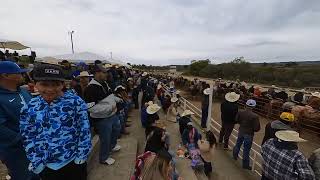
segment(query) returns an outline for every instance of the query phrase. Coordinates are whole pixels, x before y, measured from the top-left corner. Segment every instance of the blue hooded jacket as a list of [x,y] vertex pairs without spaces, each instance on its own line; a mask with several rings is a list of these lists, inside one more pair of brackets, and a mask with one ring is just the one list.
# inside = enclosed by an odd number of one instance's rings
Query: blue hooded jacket
[[22,107],[29,102],[32,97],[26,90],[18,88],[18,90],[14,92],[0,87],[0,153],[2,152],[6,152],[9,147],[16,145],[20,142],[22,143],[22,138],[19,131],[20,131],[19,127],[20,113]]

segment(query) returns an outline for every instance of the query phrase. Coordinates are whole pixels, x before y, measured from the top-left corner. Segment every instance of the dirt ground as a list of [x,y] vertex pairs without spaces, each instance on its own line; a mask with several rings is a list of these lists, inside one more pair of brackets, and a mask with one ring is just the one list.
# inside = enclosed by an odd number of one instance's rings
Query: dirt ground
[[[302,131],[301,136],[308,141],[304,143],[300,143],[299,145],[299,149],[303,152],[306,157],[309,157],[312,152],[316,149],[320,148],[320,139],[318,136],[310,134],[310,133]],[[263,117],[260,117],[261,130],[259,132],[255,133],[254,140],[258,145],[260,145],[264,136],[264,132],[266,124],[271,121]],[[220,102],[219,100],[215,100],[213,101],[212,112],[212,118],[218,122],[220,123],[221,122],[220,115],[221,115],[220,110]],[[192,99],[188,92],[182,91],[181,92],[181,96],[185,98],[194,105],[200,109],[201,109],[201,102],[199,96],[196,100],[192,100]],[[259,150],[257,147],[253,147],[254,149]],[[236,126],[236,130],[238,128],[237,124]]]

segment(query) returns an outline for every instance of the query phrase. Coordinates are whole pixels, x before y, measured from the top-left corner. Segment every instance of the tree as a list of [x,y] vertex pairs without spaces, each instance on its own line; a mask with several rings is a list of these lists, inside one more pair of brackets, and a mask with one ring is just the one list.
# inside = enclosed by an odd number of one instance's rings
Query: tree
[[208,67],[208,65],[210,61],[208,59],[206,60],[200,60],[191,64],[190,67],[190,73],[193,75],[198,76],[201,70],[205,68],[207,65]]

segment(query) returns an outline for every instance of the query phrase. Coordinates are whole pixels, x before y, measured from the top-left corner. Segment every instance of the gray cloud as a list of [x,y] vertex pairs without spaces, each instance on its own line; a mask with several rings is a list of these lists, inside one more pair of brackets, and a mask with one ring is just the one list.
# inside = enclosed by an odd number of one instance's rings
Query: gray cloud
[[300,60],[320,57],[318,49],[320,22],[320,0],[303,1],[299,0],[260,0],[254,1],[244,0],[230,0],[226,1],[210,0],[141,0],[137,1],[123,0],[114,1],[96,0],[49,0],[45,2],[39,0],[19,1],[4,0],[1,2],[0,13],[1,17],[5,17],[0,22],[0,39],[11,39],[18,40],[31,46],[38,51],[38,55],[43,56],[70,53],[70,41],[67,32],[75,29],[74,39],[76,52],[89,51],[107,56],[111,50],[119,58],[127,59],[132,62],[151,64],[189,63],[192,58],[216,58],[220,63],[236,56],[243,56],[253,61],[258,61],[267,59],[282,60],[293,57]]

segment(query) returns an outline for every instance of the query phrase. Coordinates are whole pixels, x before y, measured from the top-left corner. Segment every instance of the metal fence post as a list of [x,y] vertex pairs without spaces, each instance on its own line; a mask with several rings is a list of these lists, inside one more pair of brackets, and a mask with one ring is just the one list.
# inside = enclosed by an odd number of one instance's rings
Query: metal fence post
[[206,127],[207,125],[207,131],[211,130],[210,129],[211,119],[212,111],[212,107],[213,101],[212,103],[213,89],[213,85],[214,84],[210,83],[210,87],[209,102],[208,111],[207,122]]
[[187,100],[185,98],[183,102],[184,104],[183,105],[183,109],[186,110],[187,106]]

